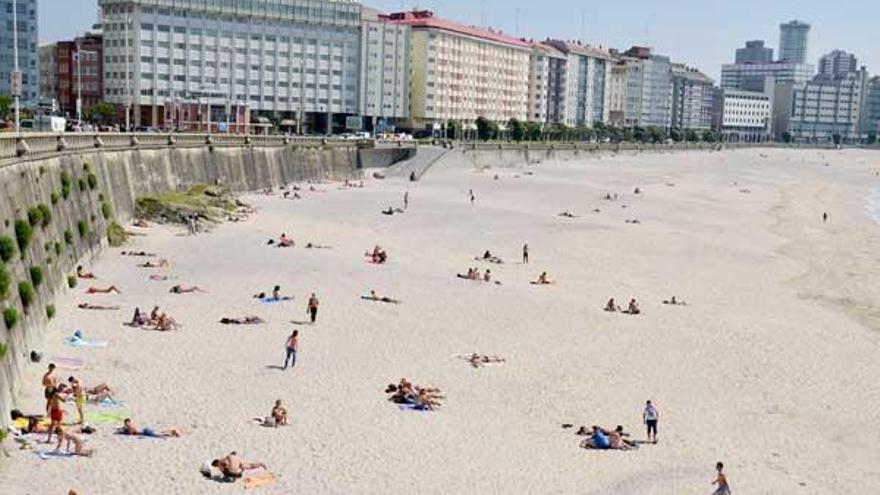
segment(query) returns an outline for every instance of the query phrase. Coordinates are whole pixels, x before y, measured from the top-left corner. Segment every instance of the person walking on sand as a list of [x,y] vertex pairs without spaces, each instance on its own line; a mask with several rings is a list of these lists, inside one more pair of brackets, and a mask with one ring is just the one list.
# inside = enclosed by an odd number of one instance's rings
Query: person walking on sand
[[647,440],[655,444],[657,443],[657,423],[659,418],[659,414],[651,400],[647,400],[643,415],[643,420],[647,430]]
[[471,205],[475,203],[475,197],[474,193],[472,189],[469,189],[469,193]]
[[523,264],[528,264],[529,262],[529,248],[527,243],[523,245],[522,252],[522,260]]
[[308,301],[307,308],[307,312],[309,315],[311,324],[315,324],[318,311],[319,301],[314,293],[312,293]]
[[409,198],[408,191],[406,191],[404,195],[404,209],[406,209],[408,208]]
[[823,223],[826,223],[828,219],[828,215],[827,212],[824,212],[823,215]]
[[722,462],[717,462],[716,467],[717,474],[715,480],[711,483],[718,486],[712,495],[729,495],[732,493],[729,486],[726,476],[723,471],[724,466]]
[[295,367],[296,355],[299,343],[298,330],[294,330],[288,338],[286,342],[286,356],[285,363],[283,369],[287,369],[289,361],[291,367]]

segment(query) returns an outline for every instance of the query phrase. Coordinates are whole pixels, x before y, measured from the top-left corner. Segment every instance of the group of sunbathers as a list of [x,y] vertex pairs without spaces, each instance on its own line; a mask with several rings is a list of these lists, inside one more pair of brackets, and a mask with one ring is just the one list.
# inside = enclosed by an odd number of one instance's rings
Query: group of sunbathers
[[371,252],[366,252],[365,256],[370,258],[370,261],[375,264],[383,264],[388,260],[388,256],[385,250],[378,245],[377,244]]
[[621,307],[616,304],[614,298],[610,298],[606,304],[604,310],[608,312],[622,312],[626,314],[635,315],[641,314],[640,308],[635,298],[631,299],[626,310],[622,310]]
[[587,435],[587,438],[582,441],[580,445],[582,448],[593,449],[603,449],[630,450],[638,448],[638,444],[626,438],[630,435],[624,432],[623,427],[619,425],[613,430],[602,427],[594,424],[589,432],[583,426],[577,433],[580,435]]
[[480,270],[477,268],[469,268],[467,274],[463,274],[459,273],[455,275],[459,278],[477,281],[490,282],[492,281],[491,275],[491,271],[487,268],[481,276]]
[[408,404],[417,409],[424,410],[433,410],[441,405],[441,400],[445,399],[440,389],[433,387],[420,387],[413,384],[403,377],[398,384],[389,384],[385,391],[389,396],[389,400],[398,404]]
[[173,317],[164,312],[159,312],[159,306],[155,306],[147,318],[140,310],[139,307],[136,307],[129,325],[135,327],[151,327],[156,330],[161,331],[171,331],[178,330],[180,326]]

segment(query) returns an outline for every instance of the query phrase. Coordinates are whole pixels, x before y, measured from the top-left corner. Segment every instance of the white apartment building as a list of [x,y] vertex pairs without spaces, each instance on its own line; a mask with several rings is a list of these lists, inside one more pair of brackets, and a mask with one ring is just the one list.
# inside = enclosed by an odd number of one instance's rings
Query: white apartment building
[[626,68],[626,95],[624,107],[624,127],[649,127],[670,128],[672,124],[673,89],[671,62],[669,58],[652,54],[650,48],[642,47],[633,47],[622,55],[620,59]]
[[608,94],[609,114],[608,124],[614,127],[623,128],[625,125],[625,115],[627,91],[627,79],[628,75],[626,63],[624,61],[617,59],[610,64],[610,73]]
[[773,84],[768,84],[765,92],[758,92],[729,89],[723,89],[719,92],[721,100],[719,104],[721,111],[720,133],[723,141],[744,142],[761,142],[771,139],[773,116]]
[[610,84],[612,58],[609,52],[577,42],[549,40],[545,42],[563,53],[566,57],[565,62],[564,97],[565,104],[561,122],[570,127],[577,127],[581,126],[592,127],[595,122],[608,122],[609,116],[608,88]]
[[361,5],[351,0],[98,0],[104,16],[105,100],[120,105],[132,104],[132,124],[172,128],[206,129],[228,119],[238,131],[254,119],[251,114],[279,119],[291,129],[306,132],[323,132],[344,127],[345,117],[358,114],[360,69]]
[[721,84],[721,89],[735,89],[749,91],[763,91],[765,80],[769,78],[777,84],[796,83],[794,84],[805,83],[815,75],[815,67],[811,64],[788,62],[770,62],[768,63],[754,63],[728,64],[722,65]]
[[380,132],[396,129],[398,121],[405,121],[409,116],[410,38],[410,29],[408,25],[390,22],[376,10],[364,7],[362,11],[361,46],[361,62],[359,112],[365,119],[365,129]]
[[468,26],[435,17],[431,11],[418,11],[394,13],[387,16],[388,21],[409,26],[411,30],[410,62],[411,66],[410,97],[411,112],[408,124],[413,129],[434,129],[435,123],[439,128],[451,119],[470,126],[479,116],[503,125],[512,118],[523,121],[528,120],[529,80],[531,48],[529,44],[498,32]]

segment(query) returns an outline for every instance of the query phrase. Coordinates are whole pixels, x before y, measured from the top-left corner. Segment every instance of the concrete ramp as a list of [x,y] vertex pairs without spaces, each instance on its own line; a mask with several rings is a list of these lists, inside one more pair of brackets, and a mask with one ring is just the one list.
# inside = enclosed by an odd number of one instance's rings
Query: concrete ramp
[[433,165],[451,150],[440,147],[430,146],[419,146],[417,153],[413,157],[392,166],[383,172],[386,177],[391,178],[407,178],[414,172],[418,181],[428,170]]

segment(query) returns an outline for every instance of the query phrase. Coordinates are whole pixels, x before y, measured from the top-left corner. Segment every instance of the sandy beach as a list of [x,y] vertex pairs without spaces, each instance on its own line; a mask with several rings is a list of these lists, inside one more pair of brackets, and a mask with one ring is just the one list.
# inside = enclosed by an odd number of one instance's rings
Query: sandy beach
[[[180,228],[153,226],[121,248],[109,248],[89,270],[98,276],[61,296],[43,348],[47,359],[31,366],[23,413],[45,412],[40,378],[52,356],[81,358],[86,366],[80,371],[59,370],[64,380],[72,373],[88,384],[108,383],[124,403],[116,408],[88,407],[88,411],[131,417],[141,426],[182,429],[182,438],[142,439],[112,434],[119,423],[99,423],[87,442],[95,457],[45,460],[6,441],[10,457],[0,462],[0,486],[4,494],[189,494],[239,492],[242,483],[216,483],[198,473],[202,463],[235,450],[248,460],[265,462],[276,481],[248,492],[271,494],[551,493],[675,495],[711,493],[715,461],[724,461],[734,494],[839,494],[880,492],[880,284],[880,227],[866,211],[867,196],[880,182],[880,153],[863,151],[768,150],[645,154],[479,170],[460,157],[442,159],[416,184],[403,178],[367,179],[362,190],[327,182],[301,192],[302,200],[284,200],[280,194],[245,196],[259,211],[246,222],[223,225],[193,238]],[[575,432],[580,425],[624,426],[634,440],[645,440],[642,409],[649,398],[659,409],[659,443],[629,451],[585,450]],[[382,391],[402,378],[440,388],[447,399],[437,411],[400,410]],[[147,312],[157,304],[183,326],[176,333],[126,327],[135,306]],[[276,398],[288,406],[290,426],[260,427],[250,419],[268,414]],[[120,250],[154,251],[171,266],[147,270]],[[296,367],[282,371],[285,339],[294,328],[301,332]],[[108,342],[107,348],[73,348],[62,343],[74,330]],[[475,353],[505,357],[504,364],[475,368],[457,356]],[[251,297],[276,285],[294,301],[263,305]],[[611,296],[622,306],[634,297],[642,308],[639,316],[602,311]],[[458,279],[470,267],[489,268],[498,284]],[[384,265],[369,264],[363,254],[378,244],[390,255]],[[307,324],[306,301],[313,291],[321,302],[316,324]],[[264,318],[264,325],[220,325],[221,316]],[[285,232],[297,246],[280,250],[265,243]],[[119,311],[86,311],[75,306],[81,302],[121,306]],[[372,289],[402,303],[386,304],[360,299]],[[85,295],[86,286],[120,288],[120,295]],[[169,294],[175,284],[200,286],[206,293]],[[474,260],[487,249],[505,261],[497,265]],[[403,214],[381,215],[389,206],[402,208],[406,190],[410,205]],[[530,285],[545,270],[554,285]],[[529,244],[530,263],[521,263],[522,244]],[[674,294],[686,307],[661,303]],[[152,274],[169,275],[169,281],[149,280]],[[305,249],[309,241],[331,249]],[[76,418],[72,403],[65,419]]]

